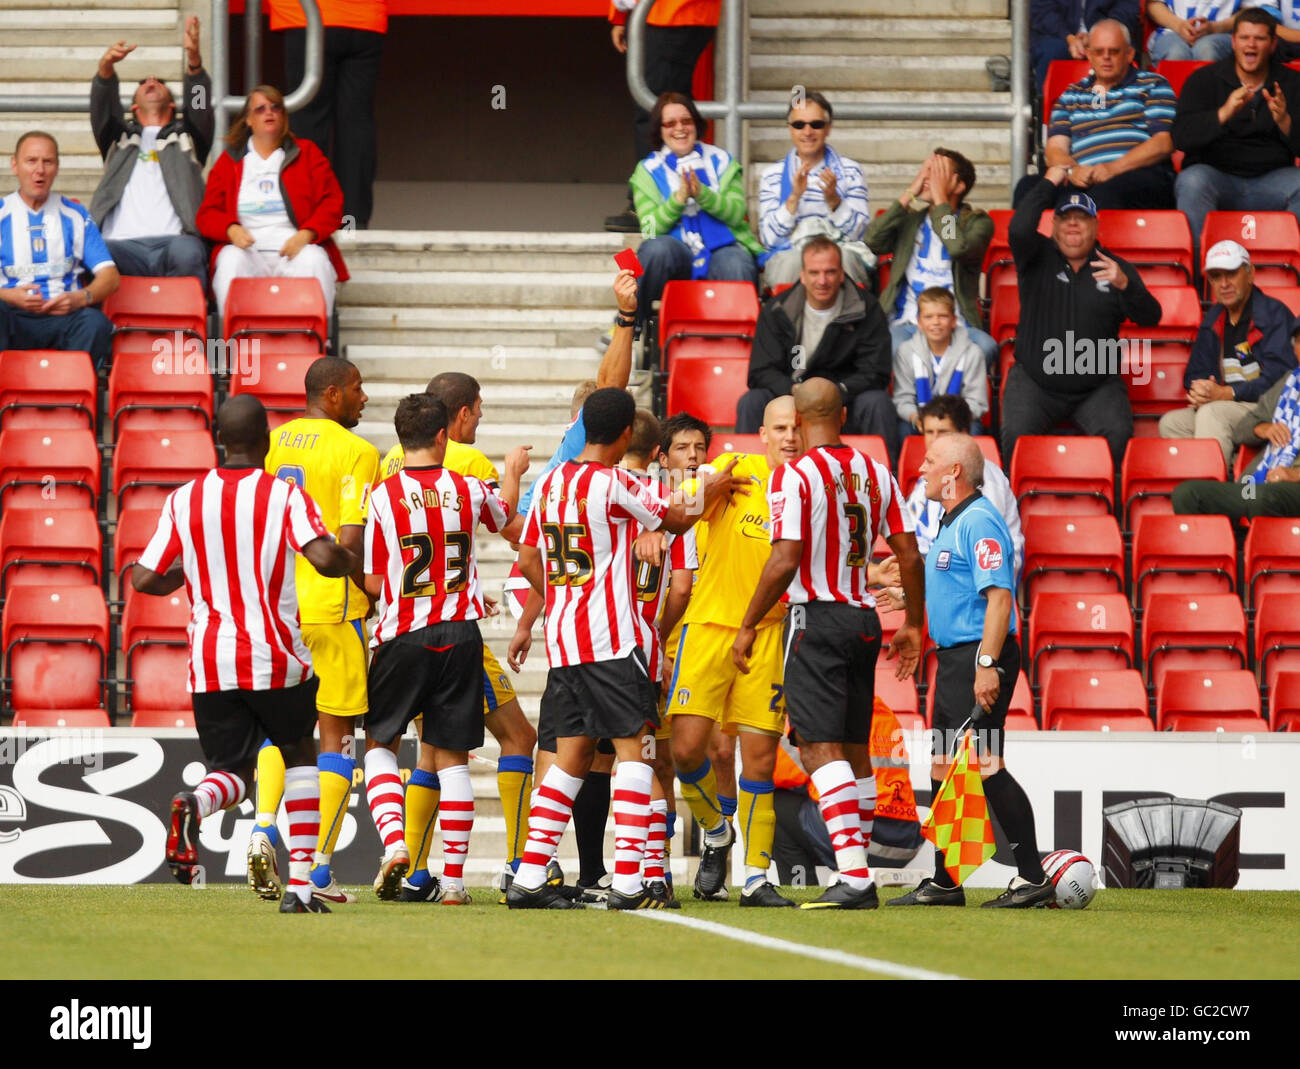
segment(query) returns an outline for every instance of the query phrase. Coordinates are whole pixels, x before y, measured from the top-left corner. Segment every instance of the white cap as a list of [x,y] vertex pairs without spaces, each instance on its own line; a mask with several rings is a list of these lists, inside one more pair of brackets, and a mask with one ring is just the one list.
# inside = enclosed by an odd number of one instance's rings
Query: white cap
[[1230,240],[1224,240],[1213,245],[1206,253],[1204,267],[1205,271],[1218,269],[1223,270],[1234,271],[1243,265],[1251,263],[1248,251],[1242,245]]

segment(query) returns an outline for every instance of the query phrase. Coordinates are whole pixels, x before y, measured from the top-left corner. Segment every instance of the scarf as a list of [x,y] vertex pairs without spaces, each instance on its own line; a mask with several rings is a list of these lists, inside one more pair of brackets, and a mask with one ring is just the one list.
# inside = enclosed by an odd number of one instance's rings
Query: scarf
[[1274,412],[1274,422],[1284,423],[1290,431],[1290,441],[1284,446],[1279,447],[1271,443],[1267,446],[1253,474],[1255,483],[1264,483],[1270,470],[1292,466],[1300,451],[1300,368],[1290,373]]
[[[682,217],[669,235],[683,242],[692,252],[692,280],[706,279],[712,251],[736,243],[736,238],[730,227],[702,210],[692,197],[687,201]],[[732,160],[728,154],[715,146],[697,143],[691,156],[692,168],[701,183],[715,190],[720,189],[720,176]],[[668,148],[653,153],[645,160],[645,166],[665,200],[673,196],[682,183],[682,177],[678,172],[679,158]]]

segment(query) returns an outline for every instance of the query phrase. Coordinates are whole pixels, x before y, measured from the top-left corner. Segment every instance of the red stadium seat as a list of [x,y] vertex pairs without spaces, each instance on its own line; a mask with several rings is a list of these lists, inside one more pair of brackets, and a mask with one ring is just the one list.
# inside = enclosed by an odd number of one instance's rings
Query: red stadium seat
[[1244,669],[1247,662],[1246,622],[1240,601],[1232,594],[1185,595],[1162,593],[1151,596],[1142,619],[1142,655],[1148,681],[1158,687],[1162,677],[1170,670],[1191,669]]
[[54,430],[71,429],[95,429],[98,387],[90,355],[84,352],[45,350],[7,350],[0,353],[0,427]]
[[[982,271],[984,278],[984,293],[986,300],[992,298],[1000,286],[1015,283],[1016,274],[1008,236],[1009,223],[1015,212],[1009,209],[990,209],[989,214],[994,224],[994,233],[986,250]],[[1038,231],[1049,236],[1052,229],[1052,212],[1050,208],[1041,212]]]
[[112,541],[113,547],[113,574],[118,577],[119,583],[125,590],[127,584],[124,573],[138,558],[156,531],[161,512],[157,507],[126,508],[118,512]]
[[188,429],[205,430],[210,427],[213,414],[213,380],[205,362],[177,363],[158,357],[146,339],[138,339],[116,351],[109,377],[108,414],[112,421],[114,438],[125,428],[169,431]]
[[1189,479],[1225,480],[1226,471],[1221,448],[1214,439],[1159,439],[1133,438],[1127,445],[1121,468],[1121,494],[1123,502],[1126,530],[1135,530],[1137,517],[1151,512],[1172,513],[1171,496],[1178,484]]
[[261,359],[254,364],[254,373],[245,377],[241,371],[232,372],[230,379],[230,395],[249,393],[259,398],[271,416],[271,428],[303,414],[306,405],[305,378],[307,371],[320,355],[313,352],[292,354],[268,355],[264,352]]
[[1212,516],[1146,514],[1141,517],[1134,535],[1131,574],[1134,606],[1143,608],[1151,595],[1161,592],[1186,593],[1230,593],[1235,590],[1237,547],[1231,523],[1225,516]]
[[1268,695],[1269,724],[1273,731],[1300,731],[1300,671],[1281,671],[1277,675]]
[[64,509],[95,508],[101,484],[99,449],[90,429],[50,431],[14,428],[0,432],[0,511],[13,508]]
[[1156,352],[1153,348],[1153,363],[1150,374],[1142,382],[1136,381],[1130,376],[1128,380],[1128,393],[1134,417],[1134,438],[1158,438],[1158,420],[1167,412],[1187,407],[1186,392],[1182,384],[1183,373],[1191,347],[1186,347],[1175,360],[1165,363],[1155,362]]
[[895,662],[879,661],[875,673],[875,695],[887,705],[895,714],[904,730],[912,729],[918,720],[925,725],[920,709],[918,694],[914,678],[910,678],[901,681],[895,678]]
[[190,607],[183,590],[164,597],[136,596],[129,599],[123,612],[122,641],[126,670],[127,706],[138,717],[143,714],[165,717],[189,710],[190,698],[186,691],[189,669],[187,630],[190,618]]
[[8,705],[15,710],[15,722],[34,710],[50,710],[68,714],[81,710],[96,710],[103,716],[103,689],[109,644],[109,613],[102,591],[94,585],[65,587],[15,586],[6,599],[0,629],[5,656],[5,682],[8,693]]
[[1208,214],[1202,229],[1200,246],[1202,255],[1218,241],[1230,240],[1242,245],[1250,252],[1257,286],[1282,286],[1300,284],[1300,225],[1294,215],[1285,211],[1213,211]]
[[1161,731],[1268,731],[1268,726],[1262,718],[1259,692],[1251,673],[1243,670],[1198,670],[1169,671],[1157,687],[1156,728]]
[[11,586],[24,585],[58,586],[62,585],[99,584],[103,552],[101,533],[94,513],[88,509],[7,509],[0,520],[0,599]]
[[1105,248],[1128,261],[1136,268],[1147,287],[1191,285],[1196,271],[1191,232],[1185,214],[1171,210],[1111,210],[1100,211],[1098,239]]
[[1060,95],[1072,84],[1085,78],[1091,71],[1090,63],[1086,60],[1055,60],[1050,63],[1042,88],[1043,109],[1041,118],[1045,132],[1050,125],[1051,112]]
[[1264,594],[1271,591],[1300,592],[1300,520],[1284,517],[1260,517],[1252,521],[1245,545],[1245,573],[1247,585],[1246,607],[1254,609],[1258,607]]
[[843,435],[842,440],[846,444],[876,461],[892,472],[892,467],[884,439],[876,435]]
[[1300,671],[1300,593],[1271,592],[1263,596],[1254,619],[1254,652],[1257,675],[1268,691],[1272,691],[1276,676],[1283,671]]
[[217,458],[211,437],[207,433],[198,431],[176,431],[163,436],[144,430],[134,429],[122,432],[113,456],[113,487],[119,511],[134,507],[160,508],[170,490],[202,475],[216,466]]
[[999,363],[1013,355],[1015,338],[1020,317],[1020,304],[1019,291],[1015,285],[1001,285],[992,293],[992,304],[990,314],[990,333],[999,346]]
[[317,280],[309,278],[260,278],[234,278],[227,295],[224,314],[223,336],[227,341],[256,340],[273,349],[279,339],[305,348],[295,347],[292,351],[322,354],[326,351],[329,333],[328,315],[323,293]]
[[1113,464],[1106,440],[1100,437],[1083,437],[1023,436],[1017,440],[1011,462],[1010,483],[1016,497],[1023,523],[1028,526],[1032,518],[1044,515],[1109,515],[1113,509]]
[[1195,339],[1203,317],[1202,308],[1195,289],[1189,284],[1161,284],[1150,286],[1150,292],[1161,305],[1161,320],[1156,326],[1143,326],[1127,321],[1120,327],[1120,337],[1128,339],[1149,339],[1154,345],[1175,342],[1191,344]]
[[659,338],[664,370],[671,370],[672,358],[682,346],[696,356],[729,357],[741,352],[748,357],[760,309],[756,291],[751,284],[741,281],[693,281],[673,280],[666,285],[661,300],[659,314]]
[[1028,649],[1035,682],[1041,689],[1056,671],[1079,669],[1095,672],[1103,670],[1132,668],[1134,661],[1134,628],[1132,614],[1122,593],[1080,594],[1045,593],[1035,597],[1029,617]]
[[709,451],[710,461],[724,453],[756,454],[761,455],[766,454],[766,448],[760,436],[756,434],[717,433],[713,436]]
[[168,728],[195,728],[195,723],[192,708],[180,708],[173,710],[142,710],[137,708],[133,715],[130,726],[134,728],[159,729]]
[[[920,474],[920,468],[926,452],[926,444],[923,435],[910,435],[902,440],[899,457],[898,470],[898,480],[904,496],[910,495]],[[996,438],[988,435],[975,437],[987,462],[1002,468],[1001,457]]]
[[117,289],[104,303],[103,312],[114,324],[115,339],[134,333],[161,335],[176,331],[203,340],[207,331],[206,303],[202,287],[196,278],[139,277],[123,276]]
[[1040,726],[1034,711],[1032,691],[1026,674],[1023,670],[1019,673],[1008,710],[1005,726],[1007,730],[1039,730]]
[[684,411],[703,420],[712,427],[735,425],[737,402],[747,389],[748,355],[742,358],[729,358],[725,360],[676,358],[669,373],[667,391],[667,410],[673,413]]
[[1285,286],[1278,286],[1258,287],[1269,296],[1282,302],[1293,315],[1300,315],[1300,285],[1289,285]]
[[1211,61],[1205,60],[1170,60],[1166,59],[1157,64],[1155,70],[1168,81],[1176,97],[1180,94],[1183,86],[1192,72],[1201,67],[1209,65]]
[[112,727],[107,712],[101,708],[73,709],[36,709],[15,709],[13,727],[40,728],[50,727],[92,729]]
[[1152,731],[1153,727],[1148,711],[1147,693],[1139,672],[1133,669],[1087,670],[1061,668],[1054,672],[1043,693],[1043,716],[1045,730],[1075,730]]
[[1024,525],[1025,543],[1022,596],[1031,605],[1038,594],[1051,592],[1090,593],[1122,592],[1124,588],[1124,555],[1122,538],[1115,517],[1063,517],[1039,516],[1032,525]]

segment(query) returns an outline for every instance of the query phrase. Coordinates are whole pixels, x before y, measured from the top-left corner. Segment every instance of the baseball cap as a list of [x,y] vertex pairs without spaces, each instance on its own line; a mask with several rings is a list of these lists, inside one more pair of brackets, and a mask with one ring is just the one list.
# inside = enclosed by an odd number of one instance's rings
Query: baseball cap
[[1071,211],[1081,211],[1095,218],[1098,214],[1097,206],[1090,196],[1084,193],[1073,193],[1055,207],[1055,214],[1059,216]]
[[1231,240],[1223,240],[1213,245],[1206,253],[1204,267],[1206,271],[1217,269],[1231,271],[1251,262],[1248,251],[1241,245]]

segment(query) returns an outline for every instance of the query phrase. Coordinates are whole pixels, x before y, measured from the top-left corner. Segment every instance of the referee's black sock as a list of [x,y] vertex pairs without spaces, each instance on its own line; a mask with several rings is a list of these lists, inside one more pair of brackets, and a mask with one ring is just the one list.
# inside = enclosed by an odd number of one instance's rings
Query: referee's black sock
[[572,816],[580,864],[579,885],[592,888],[606,873],[603,858],[604,841],[611,800],[611,773],[588,772],[583,785],[574,801]]
[[[944,888],[954,888],[956,885],[945,866],[943,853],[936,847],[935,852],[935,873],[932,881],[937,885]],[[931,806],[938,797],[942,781],[931,778]]]
[[1019,875],[1034,884],[1042,883],[1046,878],[1037,849],[1034,815],[1030,802],[1022,787],[1005,767],[983,781],[983,785],[987,801],[1013,848]]

